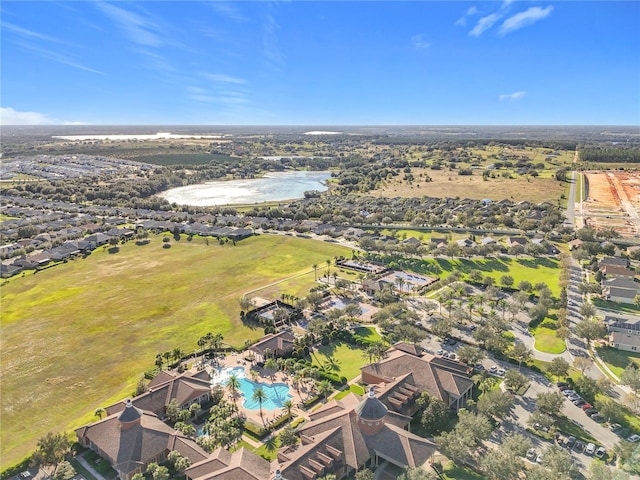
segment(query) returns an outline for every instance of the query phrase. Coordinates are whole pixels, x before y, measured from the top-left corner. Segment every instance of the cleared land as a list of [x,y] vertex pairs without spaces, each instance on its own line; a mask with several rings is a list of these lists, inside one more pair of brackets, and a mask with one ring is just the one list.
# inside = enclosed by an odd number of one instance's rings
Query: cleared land
[[241,347],[246,339],[257,339],[263,331],[245,326],[239,320],[239,300],[244,292],[296,275],[301,283],[313,283],[312,263],[320,264],[337,255],[349,255],[349,249],[337,245],[285,236],[262,235],[224,246],[196,237],[192,242],[171,240],[172,248],[165,248],[156,236],[148,246],[125,244],[116,255],[98,249],[90,257],[4,282],[1,294],[2,303],[0,372],[2,380],[2,465],[14,464],[33,449],[38,438],[48,432],[68,430],[94,418],[93,411],[131,393],[144,370],[153,366],[156,354],[178,347],[188,352],[195,350],[198,338],[208,332],[222,333],[225,342]]
[[584,174],[588,181],[588,198],[583,204],[583,211],[586,224],[594,229],[612,228],[622,236],[632,236],[640,233],[640,223],[638,213],[640,209],[640,172],[622,172],[609,171],[605,172],[589,172]]

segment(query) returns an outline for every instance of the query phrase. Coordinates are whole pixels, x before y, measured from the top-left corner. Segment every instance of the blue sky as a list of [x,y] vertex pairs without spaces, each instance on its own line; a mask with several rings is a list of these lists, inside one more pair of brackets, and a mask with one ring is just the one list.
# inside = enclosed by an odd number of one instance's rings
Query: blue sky
[[1,7],[1,103],[3,124],[153,124],[406,125],[410,124],[457,125],[553,125],[557,124],[640,125],[640,2],[561,1],[447,2],[415,1],[333,2],[111,1],[4,1]]

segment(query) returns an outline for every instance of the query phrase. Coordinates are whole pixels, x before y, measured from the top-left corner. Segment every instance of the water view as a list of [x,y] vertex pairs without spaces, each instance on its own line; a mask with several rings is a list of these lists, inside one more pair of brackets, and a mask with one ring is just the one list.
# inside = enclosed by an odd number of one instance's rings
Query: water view
[[253,393],[258,388],[262,388],[266,395],[266,399],[262,403],[262,409],[266,411],[281,409],[285,401],[291,399],[290,388],[286,383],[274,383],[268,384],[251,380],[246,377],[246,371],[244,367],[218,368],[212,378],[212,383],[215,384],[225,386],[232,375],[236,377],[239,381],[241,394],[244,398],[242,405],[247,410],[260,410],[260,403],[253,399]]
[[163,192],[160,196],[170,202],[183,205],[204,206],[257,203],[295,199],[304,197],[304,192],[313,190],[322,191],[327,191],[326,181],[332,175],[327,171],[290,171],[268,173],[262,178],[222,181],[213,181],[202,184],[180,187]]

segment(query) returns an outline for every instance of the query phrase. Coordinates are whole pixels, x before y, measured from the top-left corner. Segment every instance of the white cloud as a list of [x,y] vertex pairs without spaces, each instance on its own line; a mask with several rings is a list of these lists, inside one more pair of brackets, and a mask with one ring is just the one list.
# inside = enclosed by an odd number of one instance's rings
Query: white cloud
[[501,36],[537,22],[549,16],[553,10],[553,6],[549,6],[545,8],[532,7],[522,12],[516,14],[506,19],[501,26],[499,32]]
[[56,122],[44,114],[36,112],[19,112],[10,107],[0,107],[0,124],[5,125],[38,125],[53,124]]
[[31,40],[42,40],[46,42],[63,43],[67,43],[55,37],[26,29],[8,22],[3,22],[2,27],[23,37],[27,38]]
[[503,94],[499,95],[499,100],[502,101],[512,101],[521,99],[526,95],[526,91],[519,91],[509,94]]
[[45,114],[37,112],[20,112],[11,107],[0,107],[0,125],[49,125],[53,124],[74,125],[85,125],[88,123],[75,121],[62,121],[50,117]]
[[133,12],[107,3],[100,2],[96,4],[102,11],[119,25],[125,32],[131,41],[135,43],[147,46],[156,47],[163,45],[164,42],[158,33],[159,29],[154,23]]
[[412,36],[411,40],[413,45],[417,49],[426,49],[430,47],[431,43],[425,40],[424,35],[420,34],[419,34]]
[[469,35],[477,37],[479,36],[487,30],[491,28],[501,17],[498,13],[494,13],[489,15],[481,17],[473,29],[469,33]]
[[225,74],[205,74],[205,77],[210,80],[216,82],[226,83],[239,84],[246,84],[246,80],[241,78]]
[[249,19],[241,13],[234,5],[228,2],[220,1],[214,1],[206,3],[214,10],[218,13],[228,18],[237,22],[245,22]]
[[469,16],[470,16],[474,15],[478,13],[478,9],[474,6],[472,6],[466,11],[466,15]]
[[478,13],[478,9],[474,6],[468,8],[464,15],[455,22],[456,27],[457,26],[465,26],[467,22],[467,17],[472,16]]

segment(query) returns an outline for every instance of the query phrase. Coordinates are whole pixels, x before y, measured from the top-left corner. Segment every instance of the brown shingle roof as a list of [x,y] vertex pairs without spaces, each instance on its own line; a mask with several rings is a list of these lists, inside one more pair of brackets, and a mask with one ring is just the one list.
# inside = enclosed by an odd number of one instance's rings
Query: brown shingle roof
[[205,460],[189,467],[185,472],[188,478],[195,480],[206,480],[210,479],[223,480],[261,480],[270,478],[270,463],[266,460],[243,447],[236,451],[230,454],[226,449],[219,448],[215,451]]

